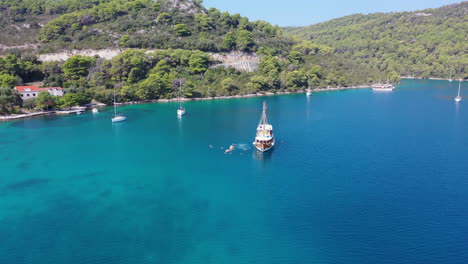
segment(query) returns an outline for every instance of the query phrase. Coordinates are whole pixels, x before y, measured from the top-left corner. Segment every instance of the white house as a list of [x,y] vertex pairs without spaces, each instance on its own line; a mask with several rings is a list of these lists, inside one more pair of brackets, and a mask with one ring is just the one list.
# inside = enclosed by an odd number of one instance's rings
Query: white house
[[62,88],[60,87],[50,87],[40,88],[37,86],[15,86],[15,89],[20,93],[22,98],[25,99],[32,98],[36,98],[41,91],[45,91],[49,92],[50,95],[55,96],[63,96],[64,93]]

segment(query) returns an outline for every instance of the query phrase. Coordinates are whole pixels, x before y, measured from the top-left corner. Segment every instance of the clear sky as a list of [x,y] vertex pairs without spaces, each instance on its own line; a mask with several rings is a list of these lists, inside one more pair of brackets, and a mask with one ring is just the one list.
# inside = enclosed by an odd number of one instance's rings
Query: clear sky
[[357,13],[361,13],[365,14],[377,12],[388,12],[411,11],[429,8],[433,8],[454,3],[461,2],[456,0],[391,0],[387,1],[383,0],[203,0],[204,4],[207,8],[214,7],[222,11],[227,11],[232,14],[237,13],[247,17],[252,20],[257,20],[261,19],[280,26],[303,26],[313,24],[348,15]]

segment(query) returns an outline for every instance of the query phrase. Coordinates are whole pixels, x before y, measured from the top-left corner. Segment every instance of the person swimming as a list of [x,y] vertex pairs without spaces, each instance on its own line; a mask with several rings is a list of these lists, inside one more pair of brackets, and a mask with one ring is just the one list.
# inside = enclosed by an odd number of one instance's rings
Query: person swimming
[[234,144],[231,144],[229,148],[225,150],[225,154],[229,153],[235,150]]

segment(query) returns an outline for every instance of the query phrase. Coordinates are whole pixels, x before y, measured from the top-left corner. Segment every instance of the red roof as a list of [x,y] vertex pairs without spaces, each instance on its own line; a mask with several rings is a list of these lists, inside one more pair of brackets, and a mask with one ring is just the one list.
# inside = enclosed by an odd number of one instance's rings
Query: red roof
[[60,90],[61,92],[62,88],[60,87],[50,87],[38,88],[38,86],[15,86],[15,89],[19,92],[34,92],[47,91],[52,89],[53,90]]

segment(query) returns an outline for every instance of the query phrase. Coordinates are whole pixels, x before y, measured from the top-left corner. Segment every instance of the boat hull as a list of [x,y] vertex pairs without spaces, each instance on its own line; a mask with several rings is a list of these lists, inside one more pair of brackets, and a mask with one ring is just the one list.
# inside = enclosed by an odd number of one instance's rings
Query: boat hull
[[261,152],[265,152],[270,150],[274,147],[275,143],[275,142],[274,138],[271,143],[260,143],[255,141],[253,144],[257,150]]
[[185,114],[185,110],[182,110],[178,109],[177,111],[177,115],[180,116],[186,115]]
[[122,116],[118,116],[113,118],[112,119],[112,123],[121,122],[126,120],[126,117]]
[[375,91],[393,91],[394,88],[371,88]]
[[459,102],[463,99],[461,97],[457,97],[453,100],[455,100],[455,102]]

